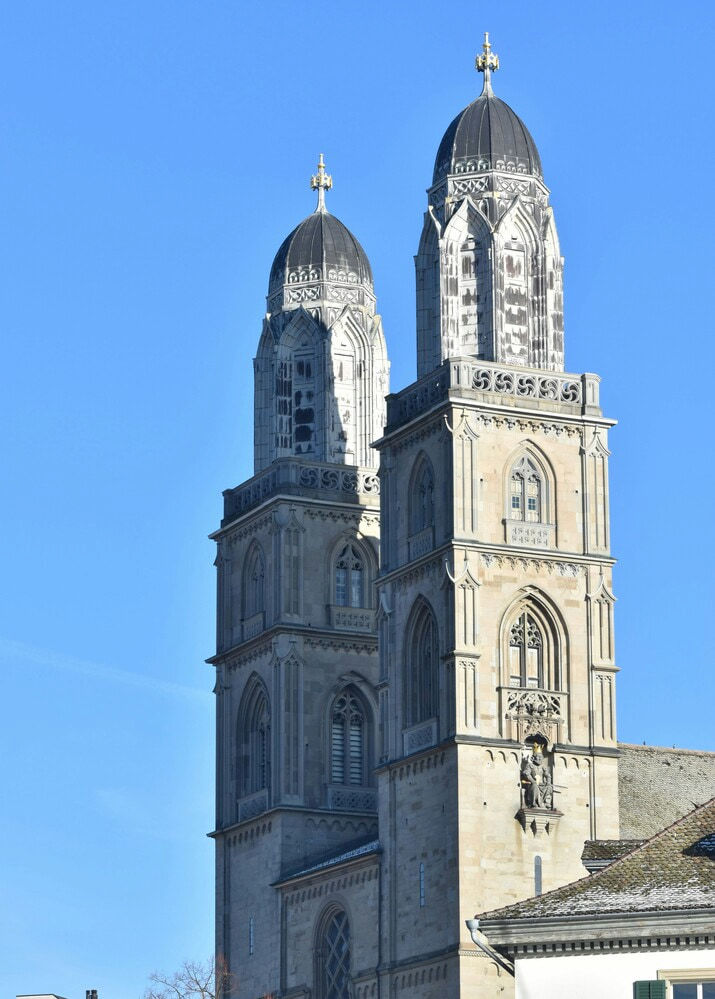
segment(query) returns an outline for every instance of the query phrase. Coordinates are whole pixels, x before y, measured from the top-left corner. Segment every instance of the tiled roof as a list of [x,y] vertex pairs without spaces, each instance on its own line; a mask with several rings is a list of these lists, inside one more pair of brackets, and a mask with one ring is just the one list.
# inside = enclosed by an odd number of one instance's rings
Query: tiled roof
[[599,872],[535,898],[480,915],[480,921],[590,915],[639,913],[657,910],[688,910],[715,907],[715,797]]
[[582,861],[591,860],[596,860],[613,861],[629,853],[643,843],[642,839],[634,840],[593,840],[585,842],[582,857]]
[[619,744],[621,755],[619,762],[619,789],[620,835],[622,839],[648,838],[715,795],[715,753],[660,747]]

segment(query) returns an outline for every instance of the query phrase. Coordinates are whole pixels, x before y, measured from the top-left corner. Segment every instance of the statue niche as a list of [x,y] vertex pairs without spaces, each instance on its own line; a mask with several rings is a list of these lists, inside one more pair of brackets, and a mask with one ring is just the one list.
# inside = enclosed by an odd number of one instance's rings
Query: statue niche
[[543,830],[549,831],[550,825],[556,822],[562,813],[554,807],[553,754],[548,752],[545,739],[534,738],[526,741],[520,769],[520,791],[521,805],[517,817],[525,829],[531,828],[535,836]]

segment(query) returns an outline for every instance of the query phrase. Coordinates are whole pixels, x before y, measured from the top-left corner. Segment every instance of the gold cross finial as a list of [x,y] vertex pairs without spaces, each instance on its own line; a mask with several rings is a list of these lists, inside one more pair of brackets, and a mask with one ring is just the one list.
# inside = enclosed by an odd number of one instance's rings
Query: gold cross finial
[[311,190],[318,190],[318,200],[317,211],[325,211],[325,191],[331,189],[332,185],[332,176],[325,172],[325,167],[322,153],[319,154],[319,162],[317,167],[318,173],[311,177]]
[[477,71],[484,73],[484,88],[483,93],[491,93],[491,83],[490,79],[491,73],[499,69],[499,59],[497,55],[492,52],[492,47],[489,41],[489,34],[485,31],[484,42],[482,52],[476,57],[475,64]]

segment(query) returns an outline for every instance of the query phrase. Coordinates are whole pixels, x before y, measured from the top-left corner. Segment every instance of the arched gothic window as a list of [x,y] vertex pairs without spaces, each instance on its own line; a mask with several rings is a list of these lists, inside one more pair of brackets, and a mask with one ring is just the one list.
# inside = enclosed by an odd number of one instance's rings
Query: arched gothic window
[[319,992],[320,999],[351,999],[351,978],[350,974],[351,958],[351,938],[349,920],[344,910],[339,909],[332,912],[325,922],[320,937],[318,951],[319,966],[318,970]]
[[439,697],[439,646],[437,625],[433,613],[424,603],[418,610],[412,627],[407,649],[406,692],[405,703],[406,725],[411,726],[430,719],[438,715]]
[[250,550],[246,563],[244,573],[244,618],[250,618],[264,610],[265,590],[264,578],[265,574],[265,568],[263,554],[260,548],[256,545]]
[[339,606],[356,607],[366,607],[365,578],[365,561],[363,556],[353,544],[346,544],[339,554],[335,564],[335,604]]
[[540,688],[544,686],[544,637],[539,624],[534,617],[525,610],[519,616],[511,626],[509,634],[509,686]]
[[434,477],[432,467],[428,461],[423,459],[413,482],[411,501],[411,527],[413,535],[434,525]]
[[244,797],[270,788],[271,774],[271,732],[270,709],[267,694],[261,682],[257,680],[246,691],[239,717],[239,797]]
[[509,519],[535,523],[544,521],[544,486],[541,475],[536,466],[528,457],[524,456],[513,466],[510,479]]
[[335,784],[363,786],[367,784],[368,764],[367,758],[368,748],[368,729],[366,712],[360,699],[352,688],[348,688],[340,694],[333,704],[331,715],[331,783]]

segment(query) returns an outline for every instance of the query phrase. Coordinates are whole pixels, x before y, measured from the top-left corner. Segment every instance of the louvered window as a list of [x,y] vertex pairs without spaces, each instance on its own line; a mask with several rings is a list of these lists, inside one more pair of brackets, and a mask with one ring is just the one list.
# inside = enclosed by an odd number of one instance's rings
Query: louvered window
[[634,984],[634,999],[666,999],[666,981],[651,980],[653,981],[636,981]]
[[365,743],[365,715],[361,702],[353,692],[347,691],[340,695],[333,706],[331,728],[331,783],[336,784],[364,785],[367,781]]

